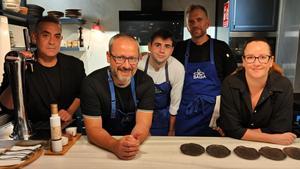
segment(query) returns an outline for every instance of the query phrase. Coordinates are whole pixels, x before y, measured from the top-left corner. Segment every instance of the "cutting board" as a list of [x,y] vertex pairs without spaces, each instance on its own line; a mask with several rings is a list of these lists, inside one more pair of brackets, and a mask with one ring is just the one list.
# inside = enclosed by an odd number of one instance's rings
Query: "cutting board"
[[47,150],[46,151],[44,154],[45,155],[64,155],[67,151],[68,153],[68,151],[76,142],[81,136],[81,134],[77,134],[76,136],[72,137],[72,139],[69,139],[68,144],[64,146],[63,145],[63,150],[60,152],[52,152],[51,149]]

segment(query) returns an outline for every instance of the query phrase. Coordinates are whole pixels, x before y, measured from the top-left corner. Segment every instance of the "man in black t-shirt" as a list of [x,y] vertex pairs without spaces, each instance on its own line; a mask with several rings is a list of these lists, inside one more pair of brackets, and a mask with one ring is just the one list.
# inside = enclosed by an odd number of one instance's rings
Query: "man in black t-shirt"
[[[64,123],[65,122],[71,121],[74,114],[78,109],[80,105],[80,100],[79,98],[81,85],[82,81],[85,76],[85,72],[83,62],[77,58],[59,53],[62,39],[62,28],[58,18],[51,16],[44,16],[36,24],[32,39],[36,43],[37,49],[34,54],[36,60],[33,64],[33,70],[28,68],[25,73],[25,86],[24,90],[25,96],[25,107],[28,118],[32,123],[33,130],[38,129],[50,129],[49,122],[49,118],[51,115],[50,108],[50,104],[54,103],[58,104],[59,111],[58,113]],[[9,87],[9,78],[8,72],[5,72],[2,84],[0,90],[1,95],[0,100],[3,106],[9,109],[13,108],[11,97],[11,92]],[[32,57],[32,54],[28,52],[22,52],[25,57]]]
[[200,5],[192,5],[187,8],[186,13],[187,27],[191,35],[191,39],[177,43],[174,50],[173,55],[176,58],[185,66],[185,77],[182,98],[176,118],[175,131],[175,135],[202,136],[214,136],[219,135],[208,126],[213,112],[216,100],[216,96],[220,95],[221,83],[225,77],[233,72],[237,67],[234,59],[231,53],[230,49],[226,43],[209,37],[206,32],[210,24],[206,9]]
[[[87,135],[90,141],[100,147],[108,150],[114,153],[121,159],[129,160],[134,158],[138,152],[139,146],[148,136],[152,120],[152,114],[154,107],[154,83],[150,76],[137,69],[137,65],[139,60],[139,47],[138,43],[133,37],[122,34],[117,34],[109,41],[109,50],[107,53],[107,61],[111,66],[94,71],[83,82],[81,93],[81,104]],[[111,136],[113,135],[126,135],[118,139]]]

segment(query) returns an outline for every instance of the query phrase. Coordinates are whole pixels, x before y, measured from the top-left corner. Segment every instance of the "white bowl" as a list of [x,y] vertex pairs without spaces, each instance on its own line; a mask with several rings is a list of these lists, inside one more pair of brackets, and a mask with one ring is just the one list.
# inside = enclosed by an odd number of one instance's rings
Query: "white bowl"
[[65,133],[74,137],[76,136],[77,132],[77,127],[67,127],[65,131],[67,132]]
[[68,137],[62,136],[62,145],[64,146],[68,144],[68,139],[69,141]]

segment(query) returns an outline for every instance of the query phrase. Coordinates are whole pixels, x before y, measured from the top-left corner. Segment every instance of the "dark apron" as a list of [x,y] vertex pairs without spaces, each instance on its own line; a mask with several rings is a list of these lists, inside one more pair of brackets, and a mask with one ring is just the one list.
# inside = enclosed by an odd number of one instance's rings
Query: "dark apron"
[[176,118],[176,122],[175,135],[180,136],[218,136],[218,133],[209,127],[209,123],[214,109],[216,96],[220,94],[221,84],[216,71],[214,60],[214,52],[213,41],[210,37],[210,61],[197,63],[188,63],[191,41],[190,39],[187,43],[187,46],[185,54],[185,77],[183,89],[182,98]]
[[[115,128],[110,130],[110,134],[115,135],[119,135],[130,134],[135,125],[135,116],[136,112],[124,112],[121,110],[122,108],[124,111],[124,107],[121,106],[121,108],[121,109],[120,109],[117,109],[116,102],[116,98],[115,94],[114,83],[111,76],[110,71],[111,70],[107,69],[109,87],[111,95],[111,117],[110,115],[111,120],[116,121],[120,124],[118,126],[114,126],[114,127]],[[133,97],[135,105],[136,108],[137,106],[137,101],[135,89],[135,81],[133,77],[132,76],[130,84],[131,86],[131,93]]]
[[[155,88],[155,106],[153,116],[152,125],[150,131],[151,135],[158,136],[166,136],[168,135],[169,127],[170,115],[169,111],[170,101],[170,97],[171,85],[169,81],[168,66],[168,61],[165,66],[166,80],[166,81],[160,84],[154,84]],[[146,62],[146,63],[144,72],[147,73],[149,60],[149,56]]]

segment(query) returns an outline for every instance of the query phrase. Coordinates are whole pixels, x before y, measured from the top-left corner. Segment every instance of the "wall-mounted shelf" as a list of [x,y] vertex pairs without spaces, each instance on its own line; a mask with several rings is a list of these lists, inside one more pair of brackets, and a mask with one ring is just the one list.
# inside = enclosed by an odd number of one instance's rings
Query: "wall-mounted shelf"
[[85,23],[86,21],[84,19],[80,18],[60,18],[61,25],[62,24],[76,24],[81,25]]
[[8,19],[8,23],[11,24],[16,25],[23,26],[27,27],[28,26],[27,21],[27,15],[24,15],[16,12],[5,10],[0,10],[0,15],[6,16]]
[[86,50],[86,48],[84,47],[61,47],[60,50],[63,51],[68,51],[81,52],[85,52]]

